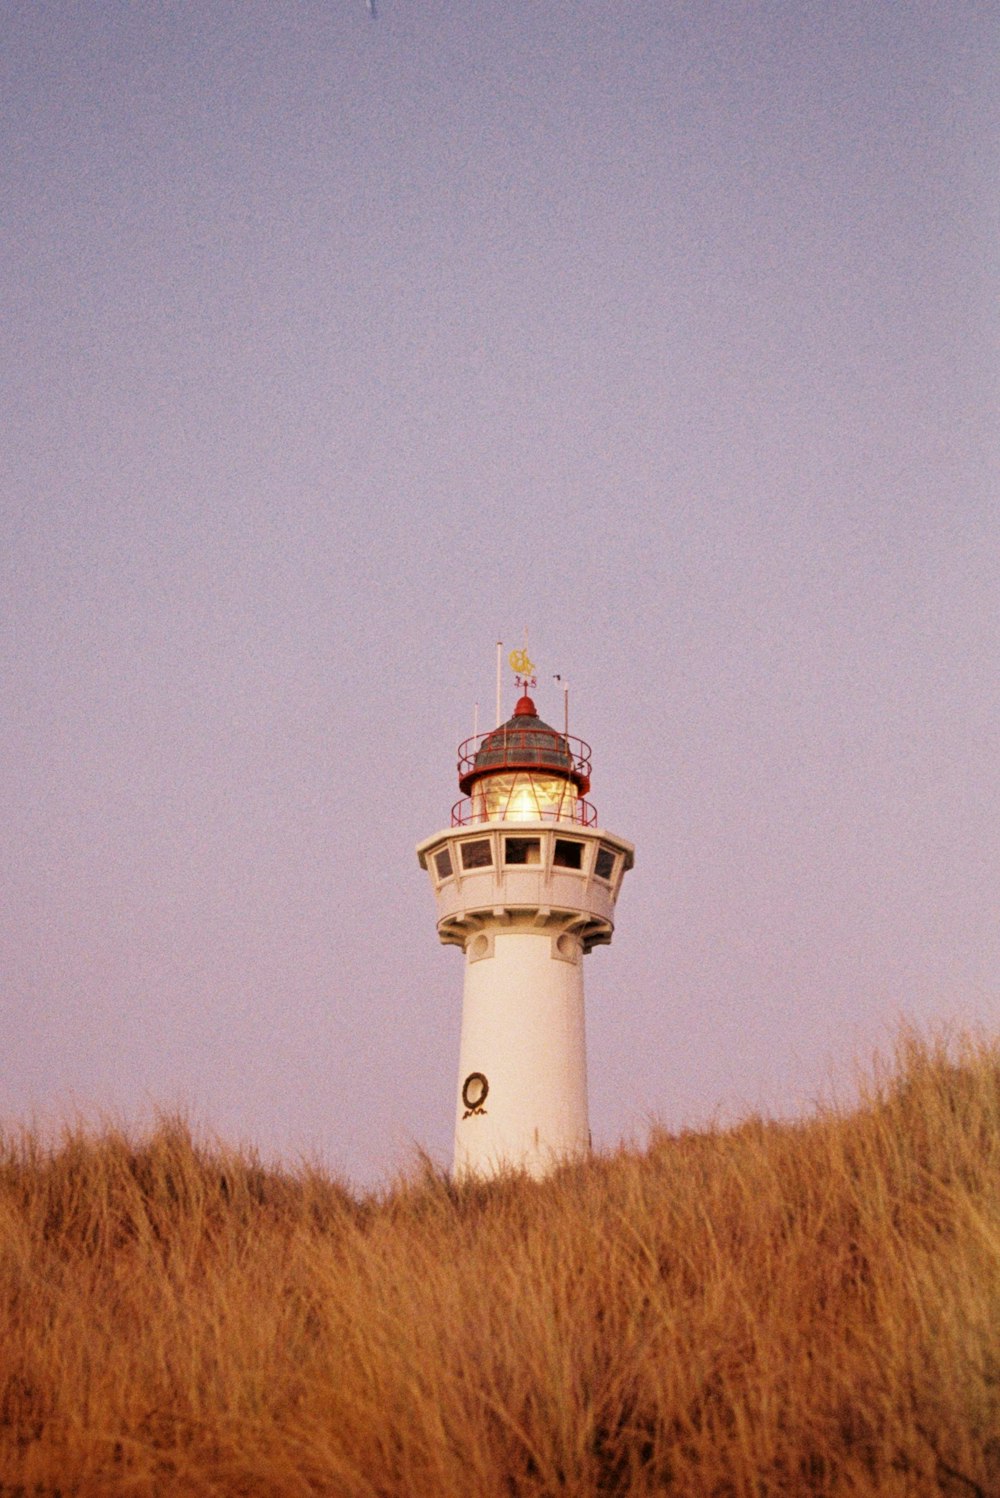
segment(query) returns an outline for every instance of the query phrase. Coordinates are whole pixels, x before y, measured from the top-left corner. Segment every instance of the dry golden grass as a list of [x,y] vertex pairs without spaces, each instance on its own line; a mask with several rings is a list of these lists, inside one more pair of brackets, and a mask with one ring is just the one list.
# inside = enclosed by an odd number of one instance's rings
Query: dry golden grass
[[175,1123],[137,1144],[115,1130],[94,1139],[78,1132],[48,1152],[29,1136],[4,1142],[0,1160],[0,1495],[344,1495],[350,1498],[525,1498],[529,1495],[903,1495],[1000,1493],[1000,1047],[966,1042],[958,1059],[909,1038],[893,1074],[873,1083],[857,1111],[826,1110],[796,1126],[752,1120],[732,1129],[653,1138],[649,1148],[565,1169],[541,1185],[518,1178],[457,1189],[431,1167],[378,1198],[357,1199],[318,1172],[268,1172],[251,1158],[200,1147]]

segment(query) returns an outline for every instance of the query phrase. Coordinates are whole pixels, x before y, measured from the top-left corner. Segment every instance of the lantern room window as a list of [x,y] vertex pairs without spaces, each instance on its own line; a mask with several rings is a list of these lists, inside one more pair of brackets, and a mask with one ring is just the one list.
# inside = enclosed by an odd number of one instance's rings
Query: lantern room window
[[453,871],[449,848],[445,847],[434,853],[434,863],[438,880],[443,880],[451,876]]
[[555,839],[553,865],[557,867],[580,870],[582,866],[583,843],[560,839]]
[[521,838],[507,837],[505,841],[505,849],[504,856],[506,865],[538,865],[541,861],[541,847],[540,840],[535,838]]
[[490,867],[492,863],[492,853],[489,839],[483,838],[461,843],[461,857],[463,869],[467,870]]
[[580,821],[579,794],[575,783],[560,776],[533,771],[512,771],[483,777],[476,785],[473,796],[476,820],[537,821]]
[[602,845],[598,848],[595,864],[595,872],[596,876],[609,882],[612,880],[614,874],[616,859],[614,851]]

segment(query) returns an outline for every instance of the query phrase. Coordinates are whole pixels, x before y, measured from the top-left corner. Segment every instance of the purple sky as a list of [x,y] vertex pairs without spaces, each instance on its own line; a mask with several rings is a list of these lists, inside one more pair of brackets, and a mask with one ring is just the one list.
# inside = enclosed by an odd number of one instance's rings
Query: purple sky
[[13,1121],[185,1106],[196,1124],[276,1158],[312,1154],[365,1185],[408,1162],[414,1140],[449,1159],[463,961],[436,941],[432,896],[412,850],[456,800],[454,746],[492,713],[494,640],[530,641],[542,716],[562,721],[555,671],[571,679],[571,729],[592,743],[600,822],[637,844],[613,944],[586,961],[592,1121],[596,1143],[760,1106],[786,1114],[807,1105],[910,1019],[1000,1022],[998,719],[997,297],[1000,20],[988,3],[668,3],[664,0],[382,0],[374,22],[362,0],[135,4],[10,2],[2,15],[2,818],[0,1117]]

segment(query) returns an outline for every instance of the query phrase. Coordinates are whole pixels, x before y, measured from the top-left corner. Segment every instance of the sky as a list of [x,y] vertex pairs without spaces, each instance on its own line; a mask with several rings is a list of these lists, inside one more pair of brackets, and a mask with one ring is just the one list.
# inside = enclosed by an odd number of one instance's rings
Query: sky
[[998,333],[1000,17],[991,3],[785,0],[379,0],[202,0],[8,0],[0,12],[0,409],[0,733],[0,1121],[11,1127],[184,1112],[198,1130],[276,1161],[317,1160],[365,1190],[412,1168],[418,1147],[449,1163],[462,989],[462,954],[437,944],[432,893],[413,848],[449,822],[458,742],[493,717],[495,641],[531,649],[541,716],[561,723],[560,675],[570,682],[570,730],[591,743],[599,823],[637,846],[618,904],[615,941],[585,959],[591,1120],[597,1147],[761,1110],[785,1118],[852,1089],[858,1065],[891,1045],[900,1025],[1000,1028]]

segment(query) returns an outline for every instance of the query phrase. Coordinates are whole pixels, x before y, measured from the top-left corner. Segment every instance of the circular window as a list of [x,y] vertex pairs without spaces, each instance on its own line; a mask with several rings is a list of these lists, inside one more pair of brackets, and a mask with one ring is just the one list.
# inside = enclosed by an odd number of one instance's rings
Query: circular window
[[462,1088],[462,1098],[464,1106],[471,1111],[482,1107],[489,1090],[489,1085],[486,1076],[479,1072],[473,1072],[466,1078]]
[[480,958],[487,955],[489,950],[489,937],[484,933],[480,933],[475,936],[470,944],[470,955],[474,958]]

